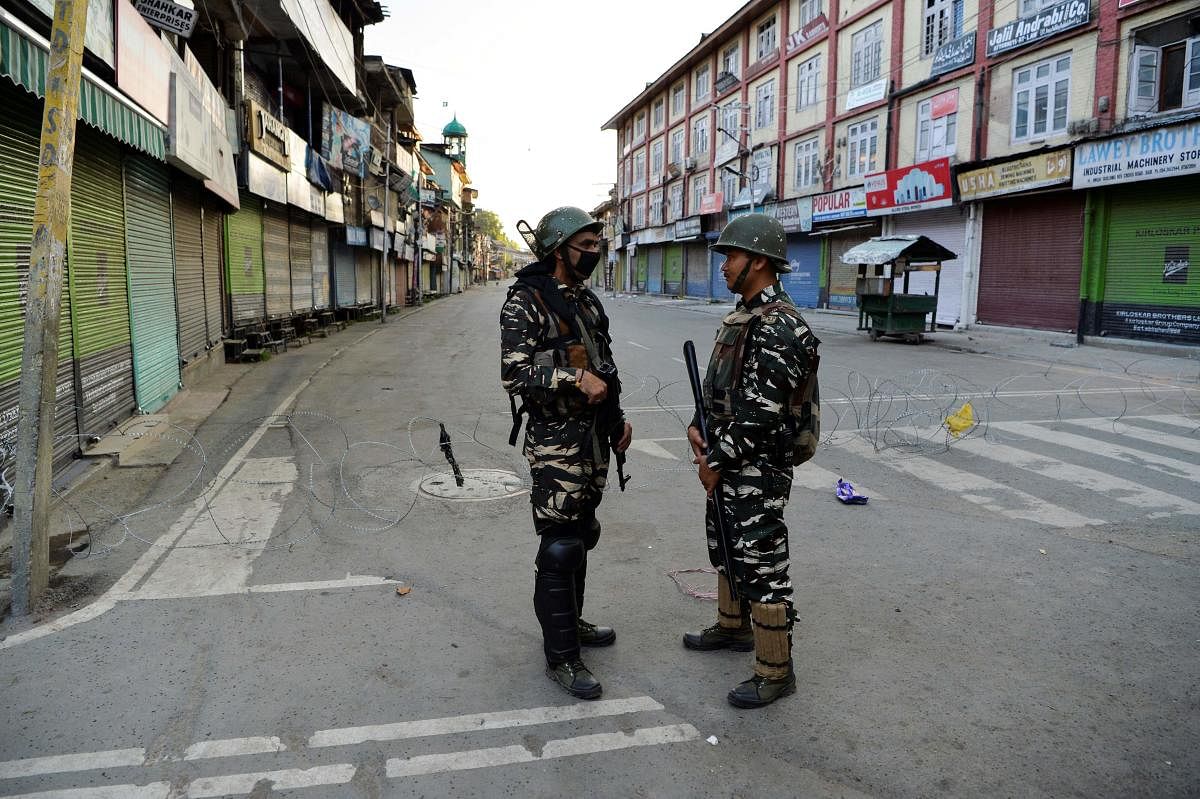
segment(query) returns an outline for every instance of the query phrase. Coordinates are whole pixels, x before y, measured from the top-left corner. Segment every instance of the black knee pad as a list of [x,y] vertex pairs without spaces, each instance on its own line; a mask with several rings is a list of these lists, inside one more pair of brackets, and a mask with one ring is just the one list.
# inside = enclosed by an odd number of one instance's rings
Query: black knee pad
[[589,551],[595,548],[601,533],[601,527],[594,515],[580,520],[578,524],[578,533],[581,538],[585,550]]
[[586,551],[583,543],[579,537],[557,537],[550,540],[544,540],[538,554],[536,565],[539,571],[554,572],[574,572],[583,564]]

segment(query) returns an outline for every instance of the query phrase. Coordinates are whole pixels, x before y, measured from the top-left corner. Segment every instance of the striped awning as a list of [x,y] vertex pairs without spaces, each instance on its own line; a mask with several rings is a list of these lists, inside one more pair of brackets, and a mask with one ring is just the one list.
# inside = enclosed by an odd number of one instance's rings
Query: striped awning
[[[163,127],[134,109],[111,91],[103,88],[98,80],[85,74],[81,80],[78,115],[80,119],[134,148],[160,160],[165,160],[165,131]],[[34,40],[0,20],[0,73],[44,99],[49,65],[48,49],[42,42]]]

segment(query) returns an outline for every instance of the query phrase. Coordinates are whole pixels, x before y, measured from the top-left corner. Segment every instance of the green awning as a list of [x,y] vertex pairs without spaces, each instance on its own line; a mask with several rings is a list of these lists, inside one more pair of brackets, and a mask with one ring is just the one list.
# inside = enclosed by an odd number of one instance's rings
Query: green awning
[[[80,119],[132,147],[160,160],[165,160],[165,130],[155,122],[134,110],[105,90],[91,78],[84,76],[81,82],[78,114]],[[48,51],[39,43],[31,40],[18,31],[0,21],[0,73],[44,99],[47,75],[49,70]]]

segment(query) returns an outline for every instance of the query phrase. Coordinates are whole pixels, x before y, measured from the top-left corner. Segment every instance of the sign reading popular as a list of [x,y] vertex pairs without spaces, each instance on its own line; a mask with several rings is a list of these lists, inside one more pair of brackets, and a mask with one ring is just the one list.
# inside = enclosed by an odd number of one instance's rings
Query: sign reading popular
[[1075,147],[1073,188],[1078,189],[1146,180],[1182,176],[1200,172],[1200,120],[1096,141],[1082,142]]

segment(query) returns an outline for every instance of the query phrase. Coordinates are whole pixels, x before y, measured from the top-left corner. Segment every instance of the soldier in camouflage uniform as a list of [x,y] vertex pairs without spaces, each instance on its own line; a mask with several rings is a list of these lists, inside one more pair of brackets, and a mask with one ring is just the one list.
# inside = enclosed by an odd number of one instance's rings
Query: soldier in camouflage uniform
[[[729,222],[712,250],[726,255],[722,271],[730,290],[741,296],[735,310],[723,319],[704,380],[704,397],[709,426],[709,451],[705,455],[697,415],[688,431],[705,491],[721,491],[725,509],[725,525],[732,541],[733,575],[726,574],[719,555],[714,503],[709,501],[706,522],[710,560],[718,570],[718,623],[699,632],[685,633],[683,643],[689,649],[707,651],[727,649],[756,652],[754,676],[731,689],[727,698],[734,706],[750,708],[764,706],[796,690],[791,658],[791,631],[794,619],[789,564],[788,532],[783,518],[792,482],[793,449],[798,434],[792,417],[799,397],[815,383],[818,342],[778,281],[777,273],[788,272],[785,231],[776,219],[752,213]],[[729,581],[734,579],[738,601],[733,600]]]
[[[579,208],[563,207],[548,213],[530,234],[537,261],[520,270],[501,313],[501,383],[513,402],[514,426],[510,442],[515,444],[521,413],[528,413],[524,450],[532,473],[531,499],[535,531],[540,539],[536,560],[534,607],[542,628],[548,676],[574,696],[591,700],[600,697],[603,688],[581,660],[580,646],[606,646],[615,642],[615,631],[581,619],[588,552],[596,546],[601,530],[595,514],[605,488],[611,449],[624,453],[633,432],[618,404],[619,387],[611,352],[607,318],[598,297],[583,285],[598,263],[602,224]],[[524,402],[518,412],[516,397]]]

